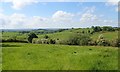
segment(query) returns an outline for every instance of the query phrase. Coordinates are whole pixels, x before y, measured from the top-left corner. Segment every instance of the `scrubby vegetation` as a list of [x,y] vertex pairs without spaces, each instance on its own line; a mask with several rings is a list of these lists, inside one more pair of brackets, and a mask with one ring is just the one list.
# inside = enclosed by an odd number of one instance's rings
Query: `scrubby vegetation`
[[[83,45],[90,46],[97,46],[95,45],[102,46],[110,46],[117,47],[119,46],[119,42],[118,35],[119,28],[115,27],[114,28],[109,26],[100,27],[100,26],[93,26],[90,28],[80,28],[74,29],[76,28],[68,29],[63,29],[49,30],[45,30],[41,29],[29,31],[12,32],[6,32],[2,31],[3,35],[2,41],[5,42],[26,42],[40,44],[56,44],[71,45],[76,45],[85,46]],[[6,36],[6,33],[12,33],[15,35],[10,36]],[[115,36],[114,34],[115,32]],[[44,33],[41,33],[42,32]]]
[[[86,30],[86,31],[85,33],[85,29],[81,29],[83,30],[77,29],[73,29],[73,28],[69,30],[66,31],[69,31],[73,33],[71,34],[68,35],[66,39],[62,39],[56,38],[57,39],[53,38],[50,38],[50,37],[49,33],[48,35],[44,35],[43,38],[39,38],[32,41],[34,42],[31,43],[44,44],[56,44],[71,45],[76,45],[85,46],[83,45],[90,46],[97,46],[95,45],[102,46],[109,46],[118,47],[119,45],[119,41],[116,33],[116,38],[113,40],[108,40],[107,38],[103,37],[105,36],[101,33],[113,32],[117,32],[119,30],[116,28],[109,27],[105,26],[103,27],[95,26],[97,27],[92,26],[90,29]],[[96,35],[96,33],[100,33],[96,39],[90,38],[94,35]],[[76,32],[75,33],[71,31],[75,31],[76,30],[78,31]],[[111,33],[111,37],[112,35],[112,33]],[[79,31],[77,30],[80,30],[81,31]],[[64,32],[63,34],[65,34]],[[54,33],[53,35],[55,35]]]

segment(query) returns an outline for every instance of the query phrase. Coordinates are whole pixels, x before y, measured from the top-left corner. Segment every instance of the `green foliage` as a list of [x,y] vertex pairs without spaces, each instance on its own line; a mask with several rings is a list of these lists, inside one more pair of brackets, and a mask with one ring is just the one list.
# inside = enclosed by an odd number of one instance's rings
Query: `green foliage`
[[28,42],[31,43],[32,43],[32,39],[34,38],[38,38],[38,35],[37,37],[35,33],[30,33],[28,36]]
[[69,30],[67,29],[60,29],[56,32],[62,32],[66,30]]
[[111,42],[111,46],[116,47],[120,47],[120,39],[118,38],[112,41]]
[[101,27],[99,26],[94,26],[96,27],[92,26],[92,30],[93,28],[94,32],[98,32],[102,31]]
[[19,33],[23,34],[31,32],[29,31],[20,31]]
[[[110,42],[111,45],[113,43],[110,41],[116,42],[112,40],[115,40],[118,36],[118,31],[116,31],[120,29],[116,27],[111,27],[116,30],[114,32],[110,30],[112,28],[107,26],[103,27],[100,27],[102,29],[103,30],[99,32],[95,32],[94,29],[95,27],[94,26],[91,28],[81,28],[65,29],[61,29],[60,31],[62,32],[59,32],[59,30],[45,30],[43,29],[37,30],[27,31],[23,31],[23,34],[22,31],[8,32],[4,31],[2,35],[1,41],[6,42],[16,42],[21,41],[19,42],[24,41],[26,41],[24,42],[28,41],[28,32],[33,32],[40,38],[38,39],[40,40],[36,41],[33,40],[33,43],[35,43],[35,42],[39,44],[40,43],[47,43],[51,44],[50,43],[50,39],[55,40],[56,44],[63,44],[68,45],[69,41],[67,41],[71,38],[69,36],[76,34],[74,33],[81,34],[83,31],[83,34],[88,34],[90,38],[92,38],[93,41],[90,41],[88,45],[96,45],[97,40],[99,35],[103,34],[106,42]],[[30,42],[32,39],[30,38],[29,38]],[[102,31],[104,30],[109,30],[107,31]],[[48,40],[44,40],[43,37],[44,38],[46,39]],[[42,38],[43,40],[42,41],[42,42],[41,41]],[[76,45],[78,43],[77,41]],[[99,30],[99,26],[98,28]]]
[[90,35],[84,34],[75,34],[71,36],[68,41],[68,45],[88,45],[88,44],[91,40],[92,39],[88,36]]
[[97,42],[93,40],[92,40],[88,42],[88,45],[91,46],[97,46]]
[[45,35],[44,38],[47,39],[50,37],[47,35]]
[[51,44],[55,44],[56,42],[56,41],[52,39],[51,38],[49,43]]
[[57,42],[53,39],[44,39],[46,38],[41,39],[37,38],[33,38],[32,43],[39,44],[55,44]]
[[115,29],[109,26],[104,26],[103,28],[102,26],[102,31],[115,31]]
[[90,33],[90,30],[88,30],[88,33]]
[[83,34],[86,32],[82,31]]
[[110,43],[105,39],[103,35],[101,35],[98,37],[97,44],[97,45],[102,46],[110,46]]
[[10,37],[10,39],[15,40],[16,40],[17,36],[14,36]]

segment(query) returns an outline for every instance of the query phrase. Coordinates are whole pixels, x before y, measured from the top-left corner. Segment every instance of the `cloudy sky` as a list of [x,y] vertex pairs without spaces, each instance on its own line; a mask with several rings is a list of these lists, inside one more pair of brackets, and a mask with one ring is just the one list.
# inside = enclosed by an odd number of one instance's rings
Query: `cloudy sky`
[[119,13],[118,6],[118,1],[120,0],[105,0],[103,1],[97,0],[101,2],[96,2],[93,0],[91,2],[88,0],[74,0],[74,2],[71,0],[50,0],[52,1],[44,0],[0,0],[0,29],[19,29],[36,28],[72,28],[72,27],[76,28],[83,27],[100,26],[107,26],[105,25],[114,26],[118,27],[118,11]]

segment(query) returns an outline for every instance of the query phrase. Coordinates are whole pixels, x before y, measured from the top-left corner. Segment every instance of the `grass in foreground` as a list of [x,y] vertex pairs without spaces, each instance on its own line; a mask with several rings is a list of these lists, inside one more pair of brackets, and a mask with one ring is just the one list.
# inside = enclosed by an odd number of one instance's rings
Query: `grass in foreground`
[[3,62],[3,70],[114,70],[118,69],[118,48],[108,47],[103,47],[85,46],[76,46],[58,45],[53,45],[35,44],[17,43],[3,43]]

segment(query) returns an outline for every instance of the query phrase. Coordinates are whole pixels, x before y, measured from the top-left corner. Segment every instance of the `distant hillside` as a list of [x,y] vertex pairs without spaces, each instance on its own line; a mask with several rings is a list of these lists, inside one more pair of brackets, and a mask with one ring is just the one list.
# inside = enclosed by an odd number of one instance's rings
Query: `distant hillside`
[[[66,30],[62,32],[53,33],[51,34],[46,34],[51,38],[57,39],[58,38],[63,40],[66,39],[71,35],[75,34],[76,33],[80,33],[85,32],[83,33],[88,33],[88,30],[91,32],[94,30],[90,28],[83,28],[85,29],[77,28],[79,29],[74,29]],[[93,40],[97,39],[100,35],[102,35],[108,40],[112,40],[118,38],[118,31],[116,31],[110,32],[107,31],[103,32],[96,32],[93,34],[89,34]],[[38,34],[39,38],[43,38],[44,36],[44,34],[42,35],[39,34],[39,36]]]
[[48,39],[51,39],[56,41],[60,40],[58,41],[68,41],[69,38],[70,40],[70,36],[78,34],[85,34],[89,36],[91,36],[89,37],[93,40],[91,41],[97,41],[97,40],[101,34],[105,39],[105,40],[109,41],[113,42],[112,41],[117,39],[118,37],[118,29],[120,28],[106,27],[108,26],[103,27],[95,26],[97,27],[85,28],[79,28],[63,29],[36,29],[28,31],[14,31],[6,32],[6,31],[4,32],[3,30],[2,35],[2,40],[6,41],[4,40],[12,41],[10,40],[14,41],[15,40],[26,41],[27,43],[28,39],[28,34],[31,33],[35,33],[38,37],[39,40],[44,39],[46,35],[50,38]]

